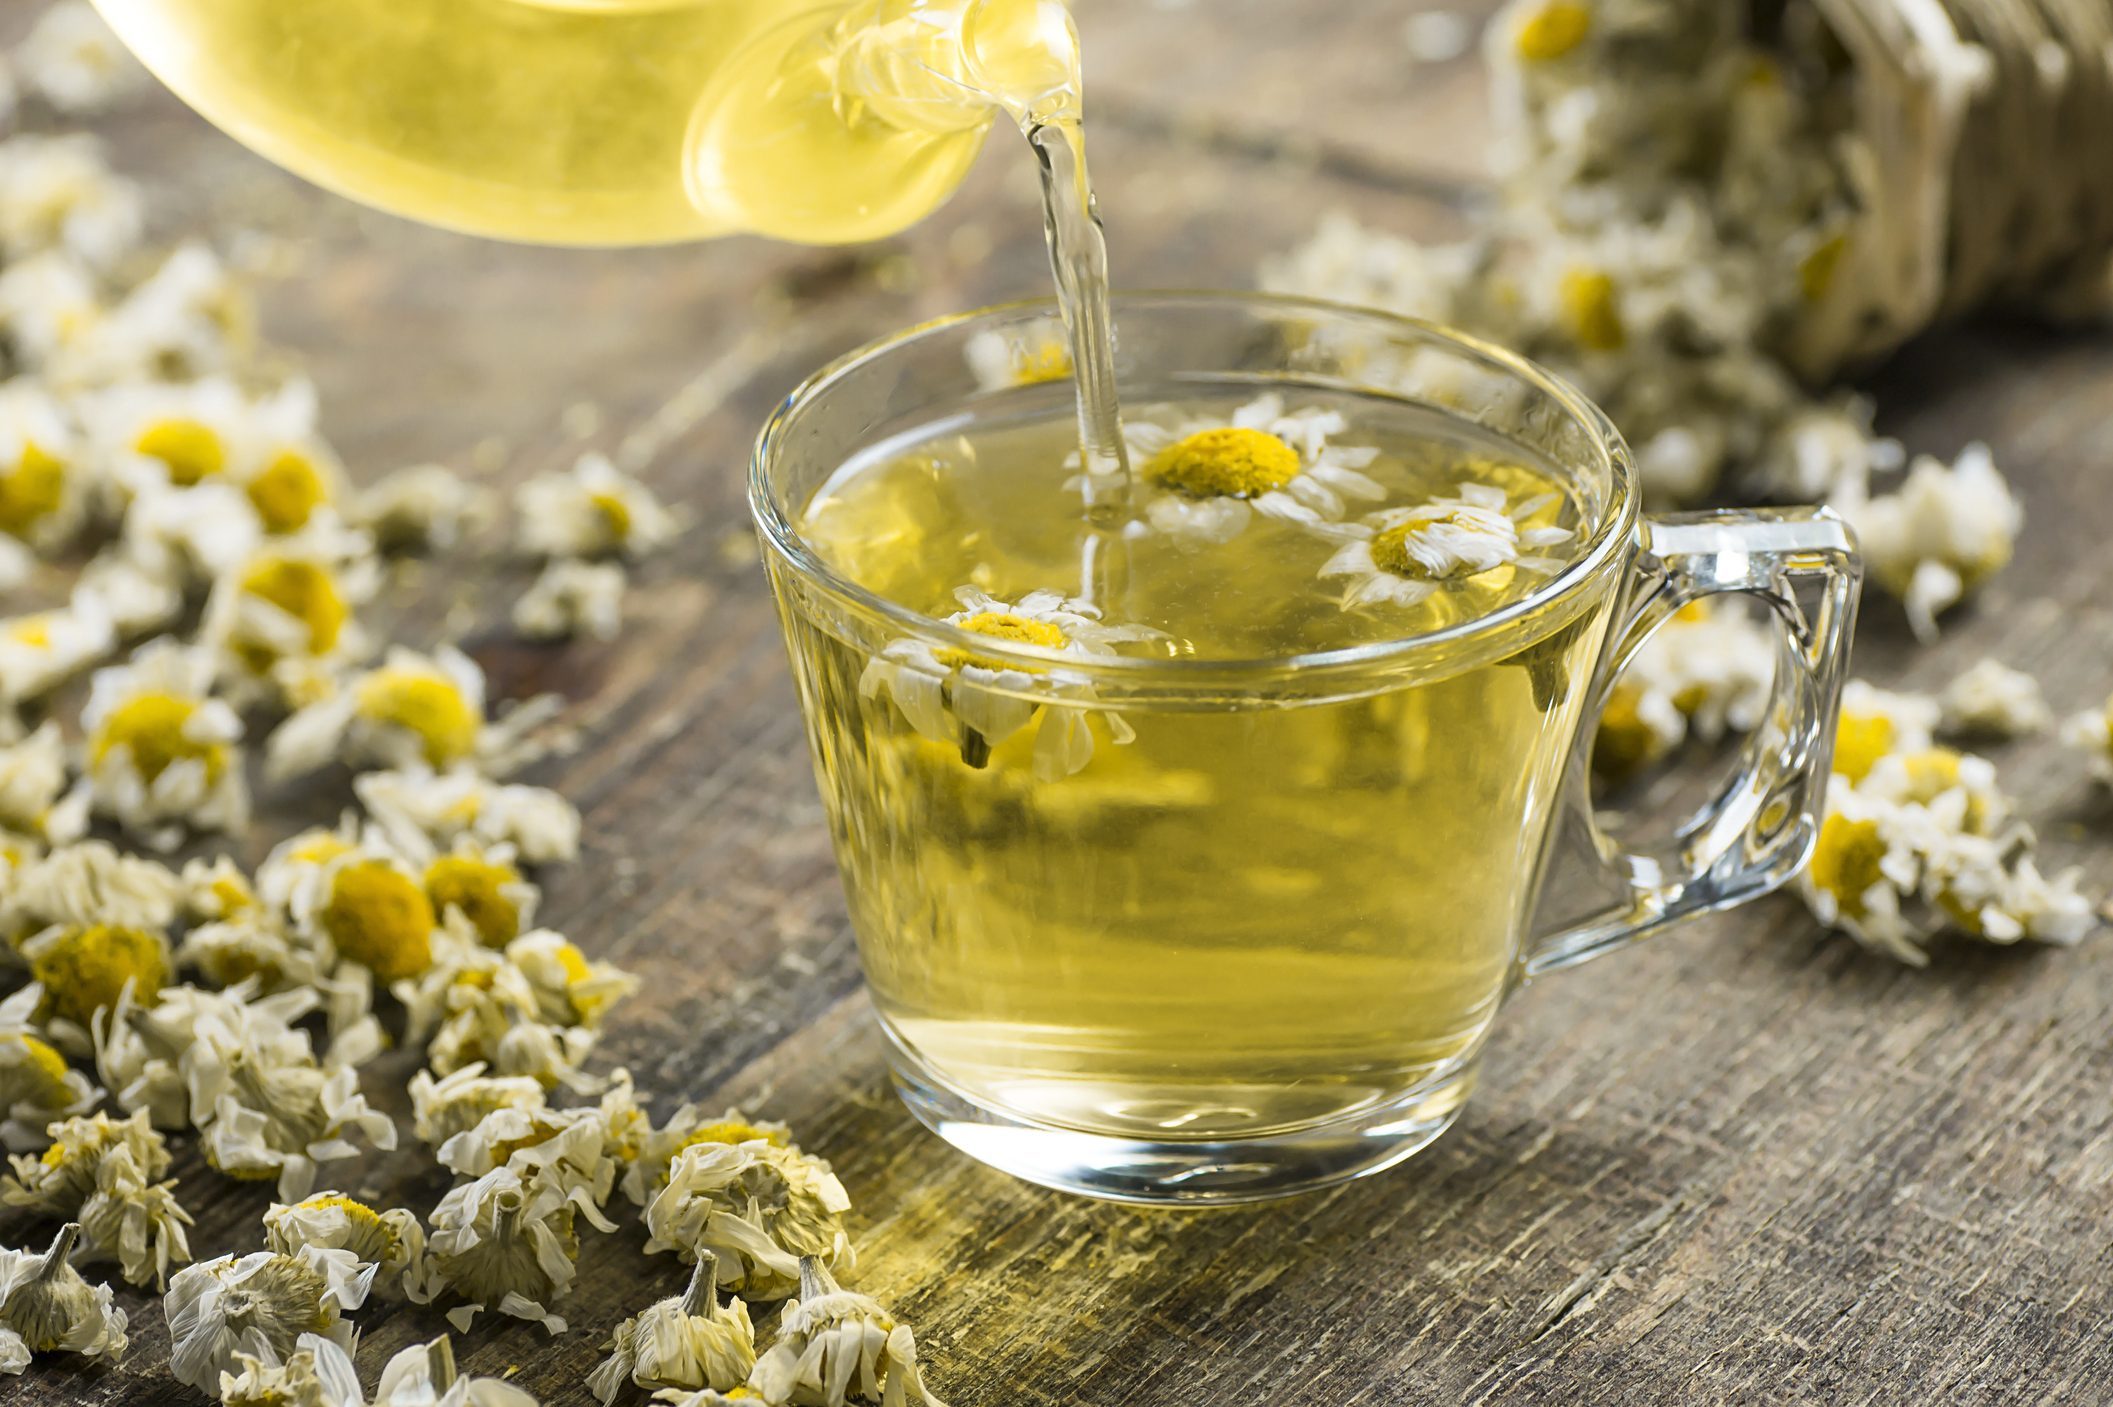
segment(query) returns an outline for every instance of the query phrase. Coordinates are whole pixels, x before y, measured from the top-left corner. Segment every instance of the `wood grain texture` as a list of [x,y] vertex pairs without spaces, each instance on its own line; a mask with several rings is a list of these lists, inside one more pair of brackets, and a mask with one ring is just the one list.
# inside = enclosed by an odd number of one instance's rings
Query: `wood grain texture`
[[[749,440],[772,403],[823,359],[917,319],[1045,286],[1029,165],[1001,142],[947,210],[883,250],[813,251],[742,240],[650,253],[565,253],[478,244],[364,212],[299,187],[158,98],[106,124],[120,166],[148,179],[167,230],[251,228],[275,273],[263,293],[270,331],[316,374],[332,438],[363,475],[434,457],[510,482],[597,445],[617,452],[695,516],[697,528],[641,577],[620,642],[527,648],[503,624],[526,572],[495,557],[415,569],[386,621],[414,643],[463,638],[504,694],[565,693],[584,746],[534,774],[578,800],[587,820],[582,862],[548,874],[547,920],[646,979],[606,1043],[665,1112],[681,1098],[738,1101],[787,1121],[835,1164],[859,1206],[860,1283],[917,1324],[939,1390],[958,1407],[1203,1404],[2104,1402],[2112,1375],[2113,951],[1948,950],[1930,972],[1906,971],[1819,931],[1789,898],[1709,921],[1521,993],[1499,1025],[1478,1097],[1453,1132],[1402,1170],[1327,1194],[1258,1209],[1173,1214],[1099,1205],[1036,1191],[974,1164],[915,1127],[885,1084],[772,610],[748,540],[739,484]],[[1094,155],[1121,282],[1236,285],[1335,206],[1407,233],[1444,234],[1479,146],[1481,96],[1471,64],[1412,74],[1400,38],[1407,3],[1081,0],[1085,33],[1108,96]],[[1886,426],[1920,449],[1990,438],[2027,502],[2021,558],[1931,651],[1912,647],[1894,606],[1871,603],[1858,672],[1926,689],[1989,652],[2041,676],[2059,712],[2099,702],[2113,683],[2113,497],[2101,459],[2113,435],[2113,341],[1978,327],[1916,346],[1877,381]],[[568,1337],[488,1321],[459,1345],[465,1365],[572,1404],[610,1326],[682,1279],[633,1229],[589,1241]],[[2081,862],[2104,891],[2113,818],[2056,743],[2041,739],[1996,754],[2057,862]],[[127,1291],[136,1343],[114,1372],[41,1365],[3,1390],[10,1405],[176,1402],[158,1304]],[[180,1165],[201,1256],[255,1247],[266,1194],[212,1177],[187,1150]],[[347,1190],[430,1209],[445,1183],[420,1156],[362,1161]],[[379,1306],[362,1314],[364,1368],[438,1330],[438,1317]],[[343,792],[319,785],[273,803],[274,825],[333,814]],[[410,1057],[371,1067],[368,1090],[399,1109]]]

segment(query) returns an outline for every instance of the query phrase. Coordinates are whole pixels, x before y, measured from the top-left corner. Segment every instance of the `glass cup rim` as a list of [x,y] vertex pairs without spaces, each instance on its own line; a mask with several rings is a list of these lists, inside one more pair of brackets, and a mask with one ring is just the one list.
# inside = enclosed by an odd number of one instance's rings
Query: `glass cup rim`
[[767,547],[802,581],[819,587],[838,603],[902,635],[973,654],[980,661],[1040,672],[1057,665],[1068,675],[1129,683],[1204,684],[1292,670],[1339,672],[1383,667],[1434,652],[1462,649],[1588,586],[1618,561],[1640,514],[1637,486],[1627,446],[1606,413],[1568,381],[1522,355],[1429,320],[1330,300],[1260,291],[1175,289],[1113,293],[1111,299],[1117,322],[1158,304],[1177,308],[1229,304],[1380,325],[1414,340],[1443,345],[1529,386],[1559,405],[1601,451],[1611,480],[1608,502],[1583,552],[1532,592],[1489,613],[1424,633],[1308,652],[1249,658],[1169,658],[1090,656],[970,632],[874,593],[838,572],[811,549],[772,493],[770,473],[785,435],[804,408],[859,369],[923,341],[977,323],[1059,315],[1054,297],[1019,299],[926,320],[867,343],[828,362],[799,383],[774,409],[754,443],[747,494],[752,518]]

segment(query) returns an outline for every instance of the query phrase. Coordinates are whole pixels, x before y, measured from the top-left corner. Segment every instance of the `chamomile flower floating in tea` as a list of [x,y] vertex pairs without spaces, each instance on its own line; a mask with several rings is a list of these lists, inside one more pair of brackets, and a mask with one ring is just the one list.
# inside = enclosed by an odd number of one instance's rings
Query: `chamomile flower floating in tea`
[[221,1407],[368,1407],[351,1354],[340,1344],[316,1334],[302,1334],[297,1341],[295,1351],[283,1362],[238,1351],[233,1356],[235,1369],[220,1373],[217,1395]]
[[556,558],[639,558],[664,547],[680,531],[681,521],[641,482],[619,471],[605,456],[591,453],[582,457],[569,471],[530,479],[516,493],[517,543],[525,553]]
[[1522,523],[1551,506],[1553,498],[1539,495],[1513,504],[1505,491],[1490,484],[1461,483],[1455,497],[1433,499],[1418,506],[1387,509],[1331,531],[1351,538],[1321,566],[1321,578],[1348,580],[1341,604],[1346,611],[1382,604],[1400,607],[1416,606],[1447,585],[1505,567],[1522,572],[1550,573],[1560,568],[1562,560],[1529,550],[1555,546],[1572,538],[1571,530],[1553,525],[1520,527]]
[[1842,512],[1856,529],[1873,578],[1902,599],[1915,634],[1926,640],[1936,638],[1936,618],[2009,564],[2023,517],[2022,508],[1995,467],[1986,445],[1973,444],[1950,467],[1929,456],[1919,456],[1896,493],[1842,502]]
[[557,640],[583,636],[605,641],[614,638],[620,630],[626,577],[620,564],[564,558],[550,561],[512,609],[513,624],[526,638],[541,640]]
[[82,1259],[115,1260],[128,1283],[163,1285],[172,1266],[191,1260],[186,1229],[193,1219],[178,1202],[166,1143],[142,1113],[120,1121],[100,1113],[62,1119],[49,1126],[50,1145],[40,1157],[14,1157],[10,1174],[0,1182],[0,1204],[42,1216],[77,1221],[83,1229]]
[[1950,735],[2005,740],[2041,732],[2051,725],[2052,717],[2039,684],[2031,675],[2005,666],[1991,658],[1985,658],[1949,683],[1939,696],[1941,730]]
[[578,1240],[574,1227],[575,1204],[558,1185],[528,1181],[509,1167],[499,1167],[473,1181],[458,1185],[443,1198],[431,1217],[430,1253],[435,1271],[448,1288],[468,1303],[447,1316],[458,1330],[465,1330],[477,1314],[487,1309],[540,1324],[553,1335],[565,1332],[566,1322],[547,1308],[566,1297],[577,1274]]
[[753,1140],[741,1143],[696,1143],[673,1158],[666,1183],[647,1205],[648,1254],[671,1249],[686,1261],[707,1250],[718,1256],[720,1283],[753,1300],[781,1299],[797,1289],[801,1257],[817,1257],[824,1265],[849,1269],[853,1252],[843,1222],[851,1201],[827,1162],[790,1148]]
[[21,1375],[28,1367],[34,1354],[69,1353],[115,1362],[127,1349],[127,1315],[114,1304],[110,1288],[86,1283],[68,1260],[82,1228],[71,1223],[60,1230],[50,1247],[42,1255],[0,1247],[0,1374]]
[[97,671],[81,719],[87,743],[89,793],[92,807],[155,849],[171,849],[190,831],[240,832],[247,824],[250,803],[239,746],[244,729],[232,706],[212,694],[217,662],[203,651],[158,640],[141,648],[127,665]]
[[1341,412],[1313,406],[1287,413],[1282,396],[1269,392],[1234,409],[1227,424],[1187,419],[1170,428],[1138,418],[1124,426],[1131,455],[1147,482],[1162,490],[1145,504],[1145,521],[1155,530],[1201,542],[1224,542],[1241,532],[1255,513],[1301,523],[1342,519],[1352,501],[1379,502],[1388,491],[1363,472],[1381,453],[1375,446],[1343,446],[1330,441],[1349,427]]
[[222,1373],[240,1373],[238,1354],[266,1362],[284,1362],[295,1354],[304,1335],[322,1336],[349,1352],[357,1335],[343,1313],[357,1310],[365,1301],[374,1272],[346,1251],[304,1248],[292,1256],[264,1250],[240,1257],[225,1256],[186,1268],[175,1276],[162,1303],[171,1341],[170,1370],[175,1379],[210,1395],[216,1393]]
[[718,1294],[716,1257],[709,1251],[700,1253],[685,1293],[659,1302],[618,1325],[609,1344],[610,1355],[588,1378],[587,1387],[605,1407],[610,1407],[628,1383],[646,1390],[731,1390],[745,1384],[756,1363],[756,1341],[746,1304],[737,1298],[722,1304]]
[[1058,319],[1044,319],[1018,328],[985,330],[968,339],[962,350],[968,369],[980,388],[987,392],[1067,380],[1075,374],[1069,335]]
[[265,1248],[287,1256],[295,1255],[305,1246],[350,1252],[363,1264],[375,1267],[375,1293],[396,1293],[415,1303],[428,1303],[434,1295],[427,1263],[425,1229],[414,1213],[402,1208],[377,1209],[337,1192],[321,1192],[293,1204],[276,1203],[264,1213]]
[[842,1289],[821,1260],[805,1255],[799,1262],[798,1298],[785,1306],[777,1339],[759,1358],[749,1384],[765,1402],[811,1402],[826,1407],[842,1407],[853,1398],[901,1407],[907,1402],[942,1407],[921,1380],[913,1332],[870,1297]]
[[[1036,776],[1048,780],[1075,774],[1091,763],[1095,744],[1090,718],[1097,713],[1112,742],[1124,744],[1134,735],[1118,714],[1096,708],[1091,682],[1076,672],[981,658],[968,647],[938,647],[906,637],[890,643],[869,662],[858,684],[862,698],[877,699],[884,694],[920,736],[955,747],[970,766],[986,766],[993,751],[1034,724],[1031,765]],[[1159,632],[1140,626],[1104,624],[1096,607],[1039,590],[1008,604],[966,585],[955,593],[962,608],[944,618],[947,625],[1009,645],[1027,645],[1084,660],[1115,655],[1119,644],[1156,638]]]

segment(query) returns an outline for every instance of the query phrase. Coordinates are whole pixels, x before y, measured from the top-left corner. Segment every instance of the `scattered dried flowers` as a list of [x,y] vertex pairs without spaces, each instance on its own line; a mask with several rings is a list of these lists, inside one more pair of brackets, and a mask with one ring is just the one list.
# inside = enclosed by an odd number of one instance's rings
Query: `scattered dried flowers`
[[92,1358],[119,1359],[127,1346],[127,1315],[115,1306],[109,1287],[86,1283],[68,1261],[82,1228],[69,1222],[41,1255],[0,1247],[0,1375],[19,1375],[26,1370],[34,1354],[69,1352]]
[[713,1390],[730,1391],[746,1383],[757,1362],[754,1332],[746,1306],[741,1300],[719,1301],[716,1257],[709,1251],[700,1253],[685,1293],[658,1302],[637,1316],[623,1321],[614,1331],[609,1356],[588,1379],[587,1385],[605,1407],[614,1402],[627,1381],[643,1389]]
[[922,1383],[913,1333],[870,1297],[841,1289],[822,1262],[811,1256],[799,1260],[798,1298],[786,1304],[777,1339],[758,1359],[749,1384],[765,1402],[815,1404],[819,1407],[841,1407],[854,1397],[891,1407],[939,1402]]
[[276,1365],[294,1356],[304,1336],[323,1337],[349,1353],[355,1338],[353,1326],[341,1316],[363,1305],[374,1271],[348,1251],[304,1248],[291,1255],[262,1250],[239,1258],[229,1255],[188,1267],[176,1274],[162,1302],[171,1340],[171,1373],[179,1381],[208,1394],[216,1392],[223,1374],[240,1376],[244,1358]]

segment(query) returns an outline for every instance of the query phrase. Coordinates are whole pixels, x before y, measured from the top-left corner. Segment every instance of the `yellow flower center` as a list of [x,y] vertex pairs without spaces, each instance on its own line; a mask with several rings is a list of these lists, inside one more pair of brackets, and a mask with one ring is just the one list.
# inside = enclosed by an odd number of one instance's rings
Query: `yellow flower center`
[[1626,330],[1620,315],[1616,286],[1611,276],[1601,271],[1577,268],[1563,274],[1558,293],[1558,309],[1561,326],[1580,348],[1597,351],[1617,351],[1626,344]]
[[0,1048],[10,1044],[20,1046],[27,1064],[43,1081],[39,1094],[44,1095],[62,1085],[68,1072],[67,1062],[58,1051],[41,1039],[26,1033],[0,1033]]
[[208,887],[208,892],[219,907],[220,916],[225,917],[243,912],[253,907],[256,901],[253,891],[246,881],[237,876],[224,875],[215,878]]
[[420,737],[426,762],[442,769],[473,754],[483,721],[454,683],[439,673],[401,668],[383,668],[366,675],[357,686],[357,712],[373,722],[406,729]]
[[1536,63],[1552,61],[1570,53],[1586,39],[1591,30],[1592,16],[1590,6],[1580,0],[1551,0],[1521,20],[1514,37],[1514,50],[1522,60]]
[[304,1209],[320,1211],[336,1210],[342,1213],[357,1227],[364,1231],[379,1230],[381,1223],[380,1214],[372,1208],[354,1199],[338,1194],[322,1194],[307,1198],[298,1205]]
[[632,512],[628,504],[620,497],[611,493],[602,492],[590,495],[590,504],[603,520],[605,530],[613,541],[620,543],[628,541],[633,522]]
[[40,520],[58,510],[64,500],[64,465],[33,442],[24,445],[20,458],[12,471],[0,475],[0,531],[23,537]]
[[92,740],[92,757],[99,764],[120,746],[127,748],[135,771],[149,784],[159,779],[169,766],[181,760],[202,761],[208,783],[217,782],[226,769],[227,749],[219,743],[197,741],[185,733],[199,706],[196,700],[166,693],[143,693],[130,698],[105,717]]
[[1865,915],[1864,895],[1884,878],[1882,867],[1887,848],[1875,820],[1851,820],[1836,812],[1824,818],[1810,864],[1810,877],[1815,886],[1833,895],[1842,913],[1854,919]]
[[[307,627],[309,654],[322,655],[336,645],[350,613],[329,570],[314,562],[297,558],[267,556],[250,567],[241,580],[242,591],[271,603]],[[255,667],[254,654],[262,654],[267,668],[270,656],[253,645],[245,649],[245,658]]]
[[506,887],[518,882],[521,876],[513,867],[462,854],[448,854],[437,859],[424,871],[424,889],[436,913],[445,914],[450,908],[460,911],[476,930],[482,943],[498,949],[520,934],[519,906],[505,893]]
[[[1026,644],[1054,650],[1066,648],[1070,642],[1068,636],[1054,624],[1024,617],[1008,612],[984,611],[967,616],[954,623],[964,631],[1015,644]],[[934,652],[940,663],[949,668],[957,668],[967,663],[981,662],[980,657],[966,650],[950,647]]]
[[687,1136],[679,1147],[683,1149],[704,1144],[718,1144],[733,1145],[760,1140],[779,1147],[787,1147],[787,1139],[782,1132],[764,1130],[743,1122],[728,1120],[704,1125]]
[[1843,712],[1838,722],[1832,771],[1853,783],[1863,781],[1880,759],[1892,751],[1897,740],[1896,730],[1891,720],[1881,714],[1862,714]]
[[48,649],[51,644],[51,626],[53,619],[52,613],[43,613],[18,619],[9,626],[8,636],[12,642],[32,649]]
[[1230,497],[1250,499],[1284,487],[1300,473],[1301,463],[1296,450],[1276,436],[1253,428],[1222,427],[1195,432],[1155,455],[1147,470],[1152,480],[1191,498]]
[[371,969],[380,980],[391,982],[417,975],[431,965],[430,939],[435,920],[432,906],[420,884],[385,860],[374,859],[350,863],[335,873],[329,898],[319,915],[320,923],[342,955]]
[[1823,299],[1834,283],[1848,249],[1847,233],[1837,233],[1816,245],[1798,261],[1797,276],[1801,296],[1807,303],[1815,303]]
[[1013,372],[1016,384],[1024,386],[1048,383],[1068,379],[1074,374],[1074,365],[1070,350],[1062,342],[1047,340],[1030,347],[1021,348],[1015,356]]
[[268,533],[279,534],[294,532],[308,523],[317,509],[327,501],[328,489],[322,474],[311,459],[295,450],[282,451],[245,485],[245,491]]
[[226,448],[218,433],[204,422],[188,418],[176,418],[149,425],[134,442],[136,452],[162,462],[173,485],[189,487],[224,471],[227,458]]
[[[1908,755],[1903,760],[1907,783],[1907,799],[1927,805],[1946,793],[1963,785],[1962,754],[1952,749],[1939,746]],[[1991,828],[1990,806],[1986,796],[1969,793],[1964,818],[1965,829],[1974,834],[1987,834]]]
[[166,982],[167,968],[162,942],[156,935],[141,929],[112,925],[94,925],[66,930],[32,962],[32,977],[43,986],[48,1011],[88,1028],[95,1012],[115,1004],[127,980],[133,981],[136,1000],[151,1005]]
[[1483,532],[1491,525],[1484,519],[1467,520],[1458,509],[1439,514],[1422,516],[1382,530],[1376,534],[1371,543],[1372,560],[1379,569],[1414,580],[1433,580],[1448,579],[1465,574],[1466,563],[1455,562],[1454,569],[1442,577],[1417,558],[1409,549],[1410,542],[1419,535],[1440,527],[1464,527],[1477,532]]

